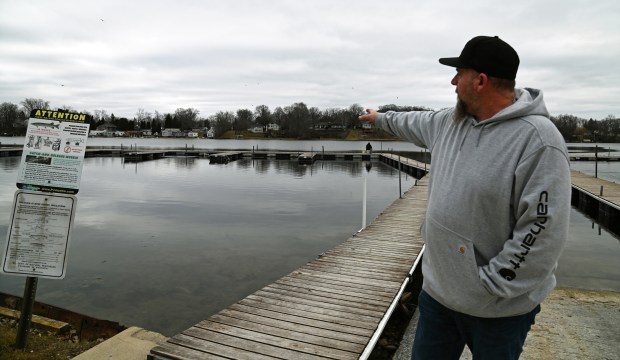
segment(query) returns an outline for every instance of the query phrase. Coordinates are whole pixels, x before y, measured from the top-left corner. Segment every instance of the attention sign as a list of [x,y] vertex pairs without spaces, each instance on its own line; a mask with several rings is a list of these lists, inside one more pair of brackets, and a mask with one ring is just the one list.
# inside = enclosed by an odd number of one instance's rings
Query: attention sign
[[41,110],[37,109],[32,111],[29,121],[17,182],[17,187],[21,189],[48,192],[75,194],[79,191],[79,187],[86,148],[86,141],[88,136],[90,115],[61,111]]

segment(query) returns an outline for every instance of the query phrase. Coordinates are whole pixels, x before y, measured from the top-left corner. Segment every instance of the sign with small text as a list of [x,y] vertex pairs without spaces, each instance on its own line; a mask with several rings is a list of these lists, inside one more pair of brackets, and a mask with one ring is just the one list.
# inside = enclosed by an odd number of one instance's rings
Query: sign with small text
[[73,223],[77,201],[76,197],[72,195],[34,192],[18,190],[15,195],[10,220],[5,251],[3,255],[1,271],[6,274],[42,277],[57,279],[61,279],[65,276],[70,235]]
[[34,109],[31,114],[28,125],[17,182],[17,187],[21,189],[37,191],[75,194],[79,191],[79,187],[86,148],[86,141],[88,136],[90,115],[61,111],[44,110]]

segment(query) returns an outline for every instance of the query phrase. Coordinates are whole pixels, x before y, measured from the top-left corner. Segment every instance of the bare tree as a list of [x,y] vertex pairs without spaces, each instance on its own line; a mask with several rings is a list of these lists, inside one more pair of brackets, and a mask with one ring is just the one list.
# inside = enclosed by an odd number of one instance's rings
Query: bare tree
[[234,113],[230,112],[224,112],[220,111],[214,115],[210,119],[211,123],[214,124],[215,137],[220,137],[227,131],[231,130],[233,122],[235,119]]
[[247,109],[238,109],[236,118],[234,124],[234,130],[239,133],[248,129],[251,125],[253,121],[253,114],[251,110]]
[[272,115],[270,110],[268,106],[266,105],[260,105],[255,108],[255,120],[258,125],[263,126],[263,128],[270,124],[272,120]]
[[572,115],[560,115],[556,117],[551,117],[552,122],[554,123],[566,141],[571,141],[575,133],[576,128],[582,119]]
[[37,109],[41,109],[46,110],[50,109],[50,105],[49,102],[42,99],[28,98],[27,98],[23,101],[19,103],[22,105],[22,111],[27,118],[30,117],[32,110]]
[[18,106],[12,103],[5,102],[0,105],[0,135],[14,135],[17,129],[16,128],[21,124],[19,113]]
[[364,109],[361,105],[357,104],[353,104],[345,111],[346,113],[346,128],[353,128],[359,124],[358,116],[364,113]]
[[106,121],[110,121],[110,116],[108,115],[106,110],[102,110],[96,109],[95,111],[94,109],[94,114],[93,116],[96,122],[101,123]]
[[194,128],[196,124],[199,113],[199,110],[192,108],[188,108],[186,109],[182,108],[178,108],[175,112],[174,116],[175,116],[176,120],[180,125],[182,130],[188,130]]
[[294,137],[300,137],[307,133],[309,127],[310,121],[310,113],[306,105],[302,102],[298,103],[295,103],[289,107],[286,107],[285,111],[286,115],[287,130],[289,134]]

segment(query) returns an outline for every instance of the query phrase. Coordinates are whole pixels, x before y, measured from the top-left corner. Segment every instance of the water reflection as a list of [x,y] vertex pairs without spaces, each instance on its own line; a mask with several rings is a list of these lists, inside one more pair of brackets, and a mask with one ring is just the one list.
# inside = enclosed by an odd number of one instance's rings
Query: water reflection
[[[310,166],[299,166],[296,161],[243,159],[224,165],[209,164],[208,158],[174,157],[138,163],[123,162],[119,157],[85,158],[75,224],[69,254],[67,276],[63,281],[40,279],[37,299],[94,316],[173,335],[296,269],[349,237],[360,228],[363,180],[368,182],[368,222],[373,219],[399,196],[399,175],[397,170],[379,162],[339,161],[319,161]],[[592,221],[574,209],[571,214],[570,237],[558,266],[558,285],[620,291],[620,269],[617,265],[620,247],[616,238],[592,225]],[[0,241],[3,246],[20,159],[0,158]],[[24,278],[0,274],[0,291],[22,295]],[[402,174],[403,189],[407,189],[415,182],[412,177]]]
[[593,289],[602,289],[620,291],[620,268],[617,264],[620,253],[619,238],[603,229],[592,220],[573,208],[571,214],[571,220],[567,244],[558,264],[557,275],[559,286],[574,287]]
[[[370,172],[362,162],[317,162],[311,166],[299,166],[296,161],[280,161],[241,159],[225,165],[213,165],[203,158],[173,157],[138,163],[123,162],[120,158],[85,158],[75,224],[69,254],[67,277],[61,281],[41,279],[36,299],[94,316],[139,326],[169,335],[179,332],[292,271],[348,238],[361,227],[362,175],[368,180],[368,219],[374,218],[398,197],[398,177],[385,164],[373,163]],[[16,165],[0,175],[3,202],[0,211],[0,230],[5,236],[11,197],[15,190]],[[1,275],[0,290],[20,294],[23,290],[23,278]],[[410,187],[414,181],[410,177],[405,186]]]

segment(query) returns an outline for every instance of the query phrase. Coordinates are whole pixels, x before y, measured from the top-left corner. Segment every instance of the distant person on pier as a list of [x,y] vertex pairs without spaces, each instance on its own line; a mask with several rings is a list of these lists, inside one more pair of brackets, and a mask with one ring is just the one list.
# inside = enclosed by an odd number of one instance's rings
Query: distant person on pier
[[372,154],[372,146],[370,142],[368,142],[366,146],[366,152],[370,154]]
[[412,351],[412,359],[459,359],[465,345],[473,352],[473,359],[518,359],[527,335],[543,300],[556,285],[554,272],[568,234],[571,190],[569,160],[564,140],[550,119],[540,90],[514,87],[520,58],[512,47],[498,37],[478,36],[467,42],[459,57],[438,59],[441,64],[456,68],[456,74],[450,83],[456,87],[457,102],[454,108],[437,111],[396,112],[379,113],[371,109],[358,118],[432,151],[432,160],[428,192],[428,206],[422,233],[426,246],[422,261],[423,285],[418,307],[420,314]]

